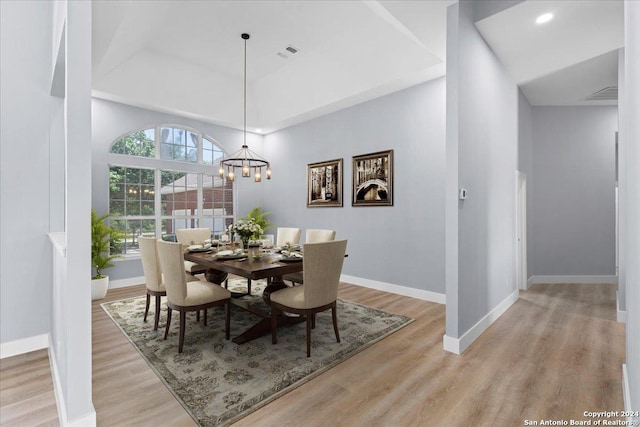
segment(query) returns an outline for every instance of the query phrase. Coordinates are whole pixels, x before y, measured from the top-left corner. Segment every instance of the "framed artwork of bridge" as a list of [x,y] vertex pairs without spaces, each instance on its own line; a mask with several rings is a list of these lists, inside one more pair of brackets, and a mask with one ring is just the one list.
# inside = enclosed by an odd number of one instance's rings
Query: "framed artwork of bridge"
[[336,159],[327,161],[314,163],[307,165],[307,207],[343,207],[343,159]]
[[352,206],[393,206],[393,150],[388,150],[379,152],[362,155],[354,156],[352,165],[353,177]]

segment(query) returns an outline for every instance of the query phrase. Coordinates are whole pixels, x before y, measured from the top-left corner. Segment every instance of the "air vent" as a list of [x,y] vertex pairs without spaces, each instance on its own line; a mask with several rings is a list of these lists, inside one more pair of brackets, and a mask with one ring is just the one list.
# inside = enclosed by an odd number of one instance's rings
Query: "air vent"
[[278,56],[284,59],[287,59],[290,55],[294,55],[298,53],[299,53],[299,49],[291,45],[288,45],[284,50],[277,53]]
[[585,98],[585,100],[618,100],[618,86],[610,86],[600,90]]

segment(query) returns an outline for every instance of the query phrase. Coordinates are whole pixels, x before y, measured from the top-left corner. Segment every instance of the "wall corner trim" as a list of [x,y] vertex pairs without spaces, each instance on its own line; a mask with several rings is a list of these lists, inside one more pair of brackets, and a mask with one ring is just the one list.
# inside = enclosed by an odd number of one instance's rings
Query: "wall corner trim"
[[631,411],[631,403],[629,383],[628,373],[627,369],[626,364],[622,364],[622,387],[624,407],[625,411]]
[[492,310],[459,338],[450,337],[445,335],[443,339],[443,349],[456,354],[461,354],[470,345],[492,324],[518,300],[519,296],[519,290],[517,290],[509,295]]
[[626,323],[627,317],[627,311],[625,310],[620,310],[619,299],[619,294],[620,293],[616,292],[616,300],[617,318],[617,322],[624,323]]
[[19,355],[38,350],[50,348],[50,338],[48,333],[34,336],[16,340],[4,343],[0,343],[0,359]]
[[340,281],[369,288],[383,291],[427,301],[441,304],[445,304],[446,300],[446,296],[445,294],[412,288],[400,285],[382,282],[374,280],[347,275],[341,275]]
[[534,275],[529,280],[531,284],[567,284],[571,283],[592,284],[599,284],[608,283],[616,284],[618,283],[618,279],[616,275]]

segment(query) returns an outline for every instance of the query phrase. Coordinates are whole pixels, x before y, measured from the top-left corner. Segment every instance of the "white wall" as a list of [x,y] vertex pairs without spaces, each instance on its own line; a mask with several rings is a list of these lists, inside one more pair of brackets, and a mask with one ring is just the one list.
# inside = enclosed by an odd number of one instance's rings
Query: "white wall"
[[533,246],[536,237],[533,231],[533,201],[534,187],[533,158],[533,115],[532,108],[522,91],[518,89],[518,170],[526,174],[527,178],[527,264],[527,277],[531,277],[534,273]]
[[535,275],[591,275],[598,276],[615,275],[615,133],[618,128],[618,115],[616,106],[596,107],[533,107],[534,170],[535,182],[533,204],[533,261]]
[[0,150],[0,235],[0,344],[49,333],[51,320],[52,270],[51,249],[47,236],[49,229],[49,117],[49,93],[52,64],[51,58],[52,4],[47,2],[1,2],[0,3],[0,61],[2,65],[0,76]]
[[[457,170],[457,176],[448,173],[446,201],[447,211],[447,302],[445,348],[456,352],[463,351],[473,338],[466,342],[463,336],[475,336],[489,325],[480,322],[498,307],[503,307],[517,290],[515,280],[515,172],[518,166],[518,89],[474,26],[475,18],[483,14],[485,5],[478,2],[461,1],[448,9],[447,51],[447,159],[450,170]],[[468,199],[458,202],[457,186],[468,189]],[[457,165],[454,159],[457,151]]]
[[627,216],[626,279],[627,303],[626,348],[626,360],[630,400],[627,409],[640,410],[640,261],[640,203],[640,119],[640,51],[640,29],[637,24],[640,20],[640,2],[632,1],[625,1],[625,100],[624,111],[620,112],[625,115],[627,148],[626,153],[627,190],[625,195],[627,202]]
[[[264,207],[273,213],[272,222],[277,226],[335,229],[339,239],[348,239],[348,257],[343,268],[342,274],[423,291],[444,294],[444,199],[445,79],[438,79],[321,117],[268,135],[265,140],[265,154],[272,163],[274,175],[270,188],[265,187]],[[394,149],[394,205],[389,207],[355,207],[351,206],[352,190],[352,156],[379,151]],[[343,200],[344,207],[306,208],[306,168],[309,163],[344,158]]]

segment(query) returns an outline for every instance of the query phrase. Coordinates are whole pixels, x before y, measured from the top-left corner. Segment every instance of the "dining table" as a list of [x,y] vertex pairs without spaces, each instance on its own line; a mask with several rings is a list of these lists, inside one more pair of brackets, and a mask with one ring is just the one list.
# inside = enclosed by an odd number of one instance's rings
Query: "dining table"
[[[302,258],[283,261],[282,256],[278,254],[262,253],[257,248],[254,253],[250,248],[249,253],[237,259],[217,257],[217,250],[214,246],[211,250],[194,252],[186,250],[184,254],[184,259],[212,269],[221,271],[248,279],[248,294],[234,295],[232,302],[235,306],[259,316],[261,320],[250,328],[232,339],[234,343],[241,344],[271,333],[271,315],[270,311],[244,300],[241,296],[251,294],[251,280],[267,279],[267,285],[264,290],[262,297],[267,306],[270,307],[270,294],[287,286],[282,279],[283,275],[303,271],[303,265]],[[278,317],[278,328],[305,321],[304,317],[294,317],[283,315]]]

